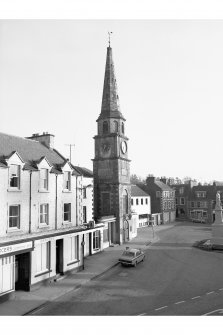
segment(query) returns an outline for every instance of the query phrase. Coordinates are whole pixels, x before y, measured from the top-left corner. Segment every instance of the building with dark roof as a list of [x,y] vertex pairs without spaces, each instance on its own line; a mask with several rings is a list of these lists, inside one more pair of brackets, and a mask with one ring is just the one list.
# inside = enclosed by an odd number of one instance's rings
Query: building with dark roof
[[[146,184],[139,184],[139,188],[140,187],[150,195],[151,199],[151,213],[154,214],[159,214],[161,215],[162,223],[164,224],[170,222],[174,222],[175,220],[175,193],[174,189],[167,185],[167,180],[165,177],[158,179],[157,180],[154,176],[150,175],[151,176],[148,176],[146,180]],[[155,222],[159,224],[161,222]]]
[[53,143],[54,136],[48,133],[36,134],[28,138],[23,138],[16,136],[0,133],[0,260],[0,296],[17,289],[30,290],[31,286],[44,280],[51,280],[69,271],[77,271],[83,267],[84,257],[84,248],[89,247],[88,253],[94,253],[100,251],[104,245],[98,242],[98,235],[103,235],[103,225],[84,225],[82,209],[82,174],[90,175],[89,169],[81,168],[76,168],[54,148]]

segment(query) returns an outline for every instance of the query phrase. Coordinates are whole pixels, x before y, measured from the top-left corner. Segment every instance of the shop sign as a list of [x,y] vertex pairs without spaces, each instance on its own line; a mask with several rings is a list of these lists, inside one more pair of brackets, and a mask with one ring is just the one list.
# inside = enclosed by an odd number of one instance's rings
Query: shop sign
[[12,253],[22,250],[24,250],[32,248],[33,244],[32,246],[32,241],[31,241],[29,242],[28,242],[17,244],[5,246],[0,247],[0,256],[3,255],[10,253]]

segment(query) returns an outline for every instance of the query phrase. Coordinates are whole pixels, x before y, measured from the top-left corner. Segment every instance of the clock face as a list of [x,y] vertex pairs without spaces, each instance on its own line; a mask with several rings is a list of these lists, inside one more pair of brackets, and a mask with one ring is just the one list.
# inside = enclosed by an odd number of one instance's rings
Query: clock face
[[124,141],[122,141],[121,144],[121,150],[124,155],[127,151],[127,143]]

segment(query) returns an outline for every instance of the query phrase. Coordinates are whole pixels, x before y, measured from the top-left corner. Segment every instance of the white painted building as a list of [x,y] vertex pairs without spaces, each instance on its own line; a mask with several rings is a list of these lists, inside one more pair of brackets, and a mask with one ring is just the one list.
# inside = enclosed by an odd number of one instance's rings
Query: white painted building
[[103,243],[99,244],[103,233],[103,225],[97,225],[91,227],[83,225],[82,210],[82,176],[66,159],[53,148],[53,142],[54,136],[48,133],[36,134],[29,138],[22,138],[0,133],[0,258],[0,296],[17,289],[30,290],[33,285],[47,279],[52,280],[68,271],[77,271],[83,268],[83,250],[90,235],[92,240],[89,245],[90,253],[99,252],[103,247]]
[[148,194],[136,185],[132,185],[131,188],[131,206],[132,212],[136,213],[138,217],[137,224],[137,228],[142,228],[140,227],[148,226],[151,213],[151,203],[149,194]]

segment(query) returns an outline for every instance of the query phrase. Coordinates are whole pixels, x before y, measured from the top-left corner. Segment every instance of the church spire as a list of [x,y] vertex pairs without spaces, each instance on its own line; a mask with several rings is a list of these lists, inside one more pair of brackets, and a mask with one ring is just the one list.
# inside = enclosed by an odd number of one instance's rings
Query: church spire
[[101,113],[99,117],[99,119],[104,118],[112,118],[110,117],[119,118],[124,118],[121,113],[120,109],[119,100],[117,89],[116,79],[115,75],[114,66],[112,55],[112,49],[110,45],[110,33],[109,36],[109,45],[107,48],[107,52],[106,63],[105,72],[104,83],[102,100]]

